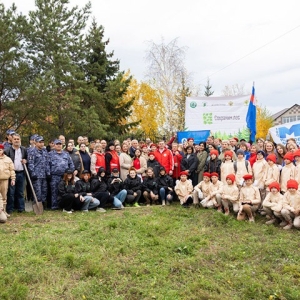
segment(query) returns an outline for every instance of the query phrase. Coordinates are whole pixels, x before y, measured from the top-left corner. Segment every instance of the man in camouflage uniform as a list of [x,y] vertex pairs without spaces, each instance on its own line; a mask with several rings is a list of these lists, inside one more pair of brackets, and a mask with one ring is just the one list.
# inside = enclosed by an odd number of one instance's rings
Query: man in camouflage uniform
[[44,207],[46,203],[47,189],[47,177],[50,176],[50,167],[48,161],[48,153],[44,146],[44,138],[41,136],[37,136],[35,139],[35,147],[28,152],[28,167],[33,187],[37,197],[38,201],[43,203]]
[[61,180],[64,173],[66,169],[70,169],[74,172],[74,165],[72,160],[68,153],[64,151],[62,151],[62,142],[58,139],[57,138],[54,142],[54,150],[49,152],[48,155],[48,162],[50,167],[51,183],[50,181],[51,193],[51,208],[52,210],[56,210],[59,208],[57,199],[58,193],[58,185]]

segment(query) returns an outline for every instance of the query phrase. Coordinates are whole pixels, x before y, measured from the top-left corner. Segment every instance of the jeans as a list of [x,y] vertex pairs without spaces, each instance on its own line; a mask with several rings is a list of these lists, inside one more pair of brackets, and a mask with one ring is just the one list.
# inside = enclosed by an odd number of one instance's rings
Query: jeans
[[166,192],[165,188],[160,188],[159,192],[160,198],[161,200],[165,200],[172,201],[172,194],[166,194]]
[[[9,188],[7,200],[7,212],[9,213],[13,212],[15,208],[20,212],[21,212],[25,211],[24,190],[25,177],[25,173],[23,172],[16,172],[16,176],[15,185],[13,186],[10,185]],[[14,208],[15,202],[17,207],[15,207]]]
[[85,201],[84,202],[83,207],[82,205],[81,210],[87,210],[95,208],[99,206],[100,202],[98,199],[94,198],[91,196],[84,196]]
[[121,190],[117,195],[114,195],[114,199],[113,204],[116,208],[121,208],[122,206],[122,204],[125,200],[127,195],[127,191],[125,189]]

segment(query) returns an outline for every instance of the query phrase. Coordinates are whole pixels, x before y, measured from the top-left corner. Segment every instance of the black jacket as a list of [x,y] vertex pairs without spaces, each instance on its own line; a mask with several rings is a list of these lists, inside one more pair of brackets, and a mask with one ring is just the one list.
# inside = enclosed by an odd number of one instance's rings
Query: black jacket
[[206,163],[205,168],[205,172],[210,172],[208,173],[217,172],[218,174],[220,179],[220,172],[221,160],[220,160],[216,158],[217,159],[213,160],[209,159]]
[[67,185],[65,181],[61,180],[59,183],[58,188],[58,201],[62,198],[66,196],[70,195],[74,196],[75,194],[75,184],[73,185],[70,183]]
[[146,191],[150,193],[152,191],[156,196],[158,193],[158,187],[157,183],[156,178],[146,176],[143,181],[142,187],[144,192],[145,191]]
[[196,171],[198,166],[199,161],[196,154],[194,153],[192,153],[189,157],[188,159],[187,155],[185,155],[181,162],[181,169],[182,171],[189,170],[190,172],[190,174]]
[[[8,147],[7,149],[6,147],[4,151],[5,155],[6,155],[11,158],[11,159],[14,163],[15,155],[15,149],[12,147]],[[22,159],[26,159],[27,161],[27,151],[25,147],[21,146],[20,147],[21,149]]]
[[129,174],[128,173],[127,177],[124,182],[124,189],[126,189],[128,195],[131,195],[138,190],[142,190],[142,185],[141,178],[136,175],[135,178],[131,178]]
[[152,160],[149,159],[147,162],[147,167],[149,167],[153,168],[153,169],[155,176],[156,177],[160,176],[159,175],[161,165],[156,159]]
[[101,192],[107,192],[108,190],[108,185],[105,179],[106,178],[100,177],[101,181],[100,181],[98,176],[94,176],[96,177],[92,177],[91,182],[91,191],[92,193]]
[[[108,189],[112,196],[113,195],[117,195],[120,191],[124,189],[124,184],[120,177],[110,177],[108,180]],[[111,182],[115,179],[119,179],[121,181],[116,181],[113,183]]]
[[88,182],[82,180],[78,180],[77,182],[76,180],[75,187],[75,193],[77,193],[81,195],[81,196],[85,196],[88,194],[86,193],[91,193],[91,184],[88,180]]
[[66,150],[65,150],[70,156],[73,162],[75,169],[76,170],[77,170],[79,174],[81,171],[82,166],[82,162],[81,157],[78,150],[75,147],[71,152]]
[[159,175],[159,176],[156,180],[158,187],[159,191],[162,187],[163,188],[167,191],[166,192],[170,193],[173,192],[168,189],[168,187],[169,187],[173,189],[174,188],[173,179],[168,175]]

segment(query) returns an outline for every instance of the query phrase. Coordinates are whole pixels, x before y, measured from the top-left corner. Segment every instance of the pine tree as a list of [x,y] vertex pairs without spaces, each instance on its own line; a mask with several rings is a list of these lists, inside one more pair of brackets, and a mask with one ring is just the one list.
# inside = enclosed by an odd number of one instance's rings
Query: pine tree
[[214,94],[214,91],[211,90],[212,88],[211,84],[210,86],[210,81],[208,77],[207,81],[207,85],[206,83],[204,95],[207,97],[208,97]]

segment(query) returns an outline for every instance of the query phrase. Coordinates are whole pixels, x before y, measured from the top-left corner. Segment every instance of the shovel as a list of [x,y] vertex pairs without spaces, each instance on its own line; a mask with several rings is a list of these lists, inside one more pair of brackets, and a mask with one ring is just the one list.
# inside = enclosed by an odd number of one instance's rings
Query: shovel
[[26,172],[27,178],[31,188],[33,194],[34,200],[33,206],[33,210],[36,215],[40,215],[43,214],[43,203],[38,201],[37,197],[32,184],[26,164],[23,164],[25,172]]

